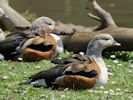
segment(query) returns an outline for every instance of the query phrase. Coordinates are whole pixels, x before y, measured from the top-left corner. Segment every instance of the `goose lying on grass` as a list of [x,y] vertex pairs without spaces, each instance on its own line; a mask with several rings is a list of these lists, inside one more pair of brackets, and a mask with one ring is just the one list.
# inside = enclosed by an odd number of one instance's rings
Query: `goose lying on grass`
[[108,34],[99,34],[95,36],[94,36],[87,46],[86,55],[84,55],[76,54],[68,58],[67,58],[58,59],[51,62],[58,64],[56,66],[50,69],[42,71],[31,76],[29,78],[27,81],[20,83],[20,85],[28,85],[48,87],[53,87],[53,89],[62,90],[66,88],[77,89],[84,89],[91,88],[97,86],[106,85],[108,78],[108,74],[106,66],[102,57],[102,51],[106,48],[112,46],[120,46],[120,43],[116,42],[112,36]]
[[54,28],[55,24],[53,20],[47,17],[39,17],[41,18],[37,18],[32,24],[31,27],[25,27],[27,28],[20,27],[16,27],[14,32],[13,33],[8,35],[5,40],[1,41],[0,42],[0,52],[4,57],[4,58],[8,60],[8,59],[17,60],[32,61],[36,61],[40,60],[47,59],[57,56],[59,53],[63,52],[63,44],[61,38],[57,35],[51,32],[55,29]]

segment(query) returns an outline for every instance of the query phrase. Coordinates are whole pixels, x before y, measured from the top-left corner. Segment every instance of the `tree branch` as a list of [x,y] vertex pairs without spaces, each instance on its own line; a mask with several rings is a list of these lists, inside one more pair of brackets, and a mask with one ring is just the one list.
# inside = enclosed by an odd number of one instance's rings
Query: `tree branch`
[[94,10],[94,12],[97,16],[97,18],[93,16],[89,16],[92,18],[99,21],[99,17],[101,21],[100,20],[101,24],[98,28],[97,27],[95,31],[103,29],[109,27],[116,27],[116,25],[110,13],[106,11],[102,8],[100,7],[96,1],[97,0],[88,0],[88,3],[87,8],[90,8],[93,12]]
[[100,22],[102,21],[99,17],[94,15],[91,13],[89,13],[88,16],[91,17],[91,18],[96,20]]
[[[0,26],[4,26],[4,29],[7,30],[11,31],[15,28],[14,27],[18,26],[21,27],[25,27],[30,26],[30,22],[28,21],[16,11],[12,8],[9,6],[8,0],[0,0],[0,8],[3,9],[4,13],[4,15],[1,19],[0,17]],[[9,18],[4,17],[5,15],[9,17]]]

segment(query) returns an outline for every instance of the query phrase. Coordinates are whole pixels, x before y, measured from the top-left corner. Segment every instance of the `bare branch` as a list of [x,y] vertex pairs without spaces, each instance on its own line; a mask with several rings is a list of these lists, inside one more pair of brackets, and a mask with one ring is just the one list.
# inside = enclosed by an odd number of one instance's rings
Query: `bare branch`
[[9,0],[0,0],[0,5],[8,5],[9,4]]
[[[30,22],[28,21],[16,11],[11,7],[10,6],[8,3],[8,0],[0,0],[0,7],[4,12],[3,11],[3,16],[1,16],[0,21],[0,25],[3,29],[11,31],[15,28],[14,27],[18,26],[23,27],[25,27],[30,26]],[[8,17],[9,18],[6,17],[7,15]],[[1,11],[0,13],[1,15]]]
[[101,22],[101,19],[97,16],[96,16],[91,13],[89,13],[88,16],[91,17],[91,18]]
[[[116,25],[110,13],[106,11],[102,8],[100,7],[96,1],[97,0],[88,0],[88,4],[87,8],[89,8],[94,11],[94,12],[101,20],[101,25],[95,30],[99,30],[109,27],[116,27]],[[91,16],[91,18],[98,20],[97,19],[97,18]]]

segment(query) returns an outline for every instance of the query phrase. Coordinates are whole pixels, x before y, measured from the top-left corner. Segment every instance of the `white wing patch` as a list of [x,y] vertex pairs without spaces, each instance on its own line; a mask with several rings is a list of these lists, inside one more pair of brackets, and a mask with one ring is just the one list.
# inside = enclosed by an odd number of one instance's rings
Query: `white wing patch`
[[4,60],[4,57],[1,53],[0,56],[0,60]]
[[53,57],[60,53],[62,53],[64,50],[63,44],[62,40],[59,36],[52,33],[49,34],[57,41],[57,44],[56,51]]
[[45,79],[39,79],[41,80],[37,80],[33,82],[31,82],[31,85],[36,86],[40,86],[47,87],[47,85]]

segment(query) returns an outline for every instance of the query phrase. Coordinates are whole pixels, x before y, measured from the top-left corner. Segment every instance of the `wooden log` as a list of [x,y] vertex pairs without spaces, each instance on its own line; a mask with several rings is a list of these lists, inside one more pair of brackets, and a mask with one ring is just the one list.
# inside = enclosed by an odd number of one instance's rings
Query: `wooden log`
[[[122,46],[118,47],[111,47],[105,50],[111,50],[128,51],[133,51],[133,45],[132,47],[133,41],[133,28],[130,28],[118,27],[115,23],[110,13],[106,11],[97,4],[96,0],[89,0],[87,8],[91,8],[91,10],[97,15],[90,14],[88,15],[92,18],[100,22],[102,24],[96,28],[91,28],[91,30],[83,31],[89,28],[87,28],[87,27],[83,29],[79,28],[78,27],[74,25],[75,27],[72,29],[75,30],[75,33],[71,35],[67,36],[62,36],[63,41],[66,49],[71,50],[77,52],[81,51],[85,51],[88,43],[93,36],[97,34],[103,33],[110,34],[119,42],[120,42]],[[66,29],[69,30],[68,29],[72,30],[70,26],[69,25],[65,25],[65,28],[65,29],[62,29],[64,28],[60,28],[60,31],[64,31],[67,33]],[[69,34],[70,34],[70,31],[68,31]]]
[[14,28],[14,27],[18,26],[21,27],[25,27],[30,26],[30,22],[28,21],[16,11],[12,8],[9,6],[9,1],[7,0],[0,0],[0,8],[4,10],[5,14],[6,15],[10,18],[8,19],[4,17],[0,19],[0,25],[3,29],[4,27],[4,30],[12,31]]
[[117,27],[117,24],[116,26],[115,22],[112,17],[110,13],[105,10],[101,7],[99,5],[96,1],[97,0],[88,0],[87,7],[87,9],[91,9],[96,15],[94,15],[90,13],[87,15],[94,19],[101,22],[101,25],[96,28],[95,31],[96,31],[109,27]]
[[[61,32],[64,32],[69,34],[68,36],[62,36],[62,37],[64,44],[65,48],[69,50],[76,51],[74,52],[81,51],[85,51],[88,43],[93,36],[97,34],[104,33],[113,35],[113,36],[116,40],[122,44],[122,46],[120,47],[115,48],[115,47],[110,48],[107,50],[118,50],[122,51],[124,50],[129,51],[133,51],[133,45],[132,47],[133,41],[133,28],[130,28],[118,27],[115,23],[110,13],[106,11],[97,4],[96,0],[89,0],[88,8],[91,7],[91,11],[92,9],[95,13],[95,16],[91,14],[90,16],[94,19],[98,20],[101,24],[101,25],[96,28],[97,27],[85,27],[77,25],[69,24],[64,24],[62,23],[57,25],[56,28],[58,30]],[[1,21],[5,22],[3,23],[5,24],[1,24],[7,28],[5,29],[11,30],[15,27],[13,26],[18,26],[23,27],[28,26],[31,24],[27,21],[28,20],[24,21],[25,19],[13,9],[8,5],[8,0],[0,0],[0,7],[6,12],[4,13],[10,17],[10,21],[2,20],[0,18],[0,24],[2,23]],[[72,35],[69,35],[71,34],[72,32]],[[10,24],[7,24],[8,23]]]
[[87,46],[87,45],[92,37],[97,34],[103,33],[107,33],[112,35],[116,40],[117,41],[121,43],[121,46],[119,47],[111,47],[106,50],[112,50],[127,51],[133,51],[133,45],[132,47],[133,41],[133,30],[132,28],[116,27],[110,27],[105,29],[104,29],[100,31],[92,32],[77,32],[71,35],[66,36],[62,36],[63,41],[64,45],[67,50],[71,50],[75,52],[84,51],[86,50]]

